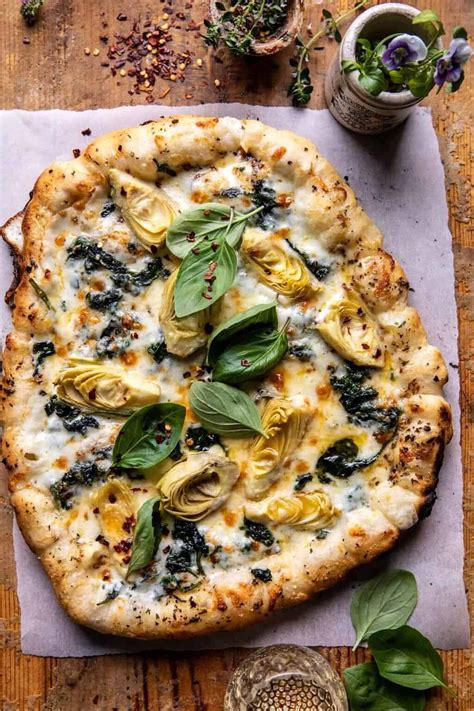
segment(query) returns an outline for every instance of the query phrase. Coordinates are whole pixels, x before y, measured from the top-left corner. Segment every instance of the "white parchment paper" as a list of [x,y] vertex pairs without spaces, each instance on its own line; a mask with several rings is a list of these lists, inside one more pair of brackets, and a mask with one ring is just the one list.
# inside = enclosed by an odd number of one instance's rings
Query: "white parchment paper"
[[[83,148],[91,139],[113,129],[131,126],[172,112],[256,118],[276,127],[288,128],[313,140],[352,186],[365,209],[384,232],[386,248],[401,262],[414,289],[410,301],[420,312],[431,342],[440,348],[447,362],[450,378],[445,394],[453,406],[455,433],[445,457],[438,489],[439,498],[430,517],[409,533],[397,549],[372,566],[358,571],[350,580],[303,606],[274,615],[267,623],[236,633],[215,635],[184,643],[157,642],[145,643],[100,635],[72,623],[57,602],[44,572],[15,527],[14,542],[21,613],[21,637],[23,653],[47,656],[82,656],[156,649],[192,650],[205,648],[250,647],[286,642],[310,645],[348,645],[354,640],[349,614],[350,598],[358,582],[372,576],[379,569],[401,567],[413,571],[417,578],[421,598],[412,620],[439,648],[466,648],[469,643],[469,625],[463,578],[462,471],[459,432],[457,325],[452,251],[442,165],[429,110],[419,108],[401,128],[380,137],[357,136],[343,129],[327,112],[230,104],[217,104],[194,107],[133,107],[81,112],[58,111],[28,112],[20,111],[0,112],[0,223],[22,208],[37,176],[53,159],[71,159],[73,148]],[[10,279],[10,262],[7,248],[2,245],[1,292],[5,291]],[[9,312],[2,304],[2,331],[8,330]],[[83,137],[81,131],[90,127],[93,136]]]

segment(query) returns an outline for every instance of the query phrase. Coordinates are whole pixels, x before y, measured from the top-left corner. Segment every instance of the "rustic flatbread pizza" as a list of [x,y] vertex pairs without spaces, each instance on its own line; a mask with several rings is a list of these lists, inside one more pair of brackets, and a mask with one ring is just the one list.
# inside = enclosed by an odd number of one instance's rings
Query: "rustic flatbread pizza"
[[23,535],[46,569],[59,600],[74,620],[102,632],[145,638],[183,638],[255,623],[277,609],[303,602],[394,545],[401,534],[430,511],[445,446],[451,437],[451,413],[441,392],[448,376],[440,351],[429,345],[417,312],[407,304],[408,282],[399,264],[382,249],[382,235],[357,203],[352,191],[310,141],[255,121],[177,116],[100,137],[73,161],[54,164],[39,177],[26,209],[2,230],[17,259],[17,281],[10,293],[14,326],[5,347],[3,394],[5,427],[2,453],[9,469],[12,499]]

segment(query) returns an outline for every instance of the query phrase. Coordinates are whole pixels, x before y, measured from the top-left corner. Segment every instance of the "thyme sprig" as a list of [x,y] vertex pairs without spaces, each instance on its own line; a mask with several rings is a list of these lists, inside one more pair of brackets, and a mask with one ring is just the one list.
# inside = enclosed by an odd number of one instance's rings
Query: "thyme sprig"
[[296,44],[297,49],[296,56],[290,59],[290,65],[294,70],[292,73],[292,81],[288,90],[288,95],[292,100],[293,106],[302,106],[309,103],[313,89],[309,68],[306,64],[309,59],[309,55],[312,50],[322,50],[324,47],[317,47],[317,42],[324,36],[333,37],[337,42],[341,42],[342,38],[339,28],[340,23],[353,14],[367,5],[370,0],[360,0],[354,7],[338,16],[334,17],[330,11],[326,9],[322,9],[323,27],[306,42],[301,37],[297,37]]
[[206,28],[206,33],[203,37],[205,43],[216,49],[221,41],[227,47],[235,54],[241,56],[249,53],[253,41],[265,41],[282,26],[286,18],[288,10],[288,0],[229,0],[225,2],[216,2],[215,7],[219,14],[216,20],[203,20]]

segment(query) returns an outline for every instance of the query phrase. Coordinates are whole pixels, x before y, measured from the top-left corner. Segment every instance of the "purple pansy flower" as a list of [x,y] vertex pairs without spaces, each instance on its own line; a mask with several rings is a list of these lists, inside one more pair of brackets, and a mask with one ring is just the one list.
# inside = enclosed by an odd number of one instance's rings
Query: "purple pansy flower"
[[390,41],[382,56],[382,61],[385,67],[390,71],[395,70],[409,62],[415,62],[425,59],[427,52],[427,48],[422,39],[415,35],[405,34],[401,34]]
[[445,82],[457,82],[460,78],[464,64],[469,60],[473,52],[466,40],[462,38],[457,38],[452,40],[447,53],[438,60],[434,77],[435,82],[439,87]]

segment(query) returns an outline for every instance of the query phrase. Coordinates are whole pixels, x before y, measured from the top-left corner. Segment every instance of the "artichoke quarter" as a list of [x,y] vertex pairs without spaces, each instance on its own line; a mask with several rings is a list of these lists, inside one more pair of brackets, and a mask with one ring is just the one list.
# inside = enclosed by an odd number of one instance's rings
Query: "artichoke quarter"
[[291,299],[299,300],[309,297],[319,290],[319,286],[313,284],[309,272],[304,264],[297,256],[289,254],[285,249],[277,244],[266,235],[260,233],[254,229],[248,229],[245,233],[241,249],[245,261],[255,270],[260,281],[275,291]]
[[246,515],[251,519],[265,522],[289,525],[301,530],[318,530],[333,526],[340,514],[339,510],[335,508],[327,494],[321,491],[317,491],[286,496],[273,497],[259,504],[249,505],[246,509]]
[[316,326],[324,340],[331,346],[344,358],[358,365],[376,367],[384,367],[383,347],[377,323],[366,305],[355,291],[351,289],[347,289],[328,303],[322,319]]
[[248,497],[252,499],[262,498],[270,487],[280,476],[284,461],[295,449],[301,441],[306,431],[311,415],[310,411],[304,406],[300,406],[289,400],[276,398],[267,402],[262,413],[262,425],[267,437],[259,436],[254,440],[249,453],[249,476],[246,482],[246,492]]
[[205,325],[209,322],[211,315],[211,308],[205,309],[197,313],[181,318],[176,317],[174,302],[174,291],[178,274],[177,268],[167,280],[163,290],[160,312],[160,323],[168,352],[183,358],[189,355],[206,344],[208,337],[205,330]]
[[137,373],[130,372],[116,367],[109,366],[93,361],[76,359],[69,362],[68,366],[61,370],[55,383],[58,397],[62,400],[78,407],[91,411],[98,410],[114,412],[126,412],[140,408],[158,401],[160,397],[160,386],[156,382]]
[[121,566],[126,564],[122,557],[126,557],[129,549],[127,541],[131,535],[131,530],[135,521],[136,509],[134,499],[129,487],[119,479],[111,478],[92,494],[92,506],[96,510],[102,536],[106,539],[110,551],[117,559]]
[[126,222],[143,245],[150,251],[154,251],[164,245],[167,231],[179,211],[164,191],[139,179],[133,177],[127,173],[116,169],[110,169],[108,177],[112,188],[111,193],[114,203],[119,207]]
[[208,452],[203,452],[194,454],[190,454],[186,460],[176,465],[165,474],[157,485],[162,497],[162,503],[164,510],[176,517],[191,521],[198,521],[221,506],[228,497],[239,476],[239,468],[236,462],[230,460],[225,457]]

